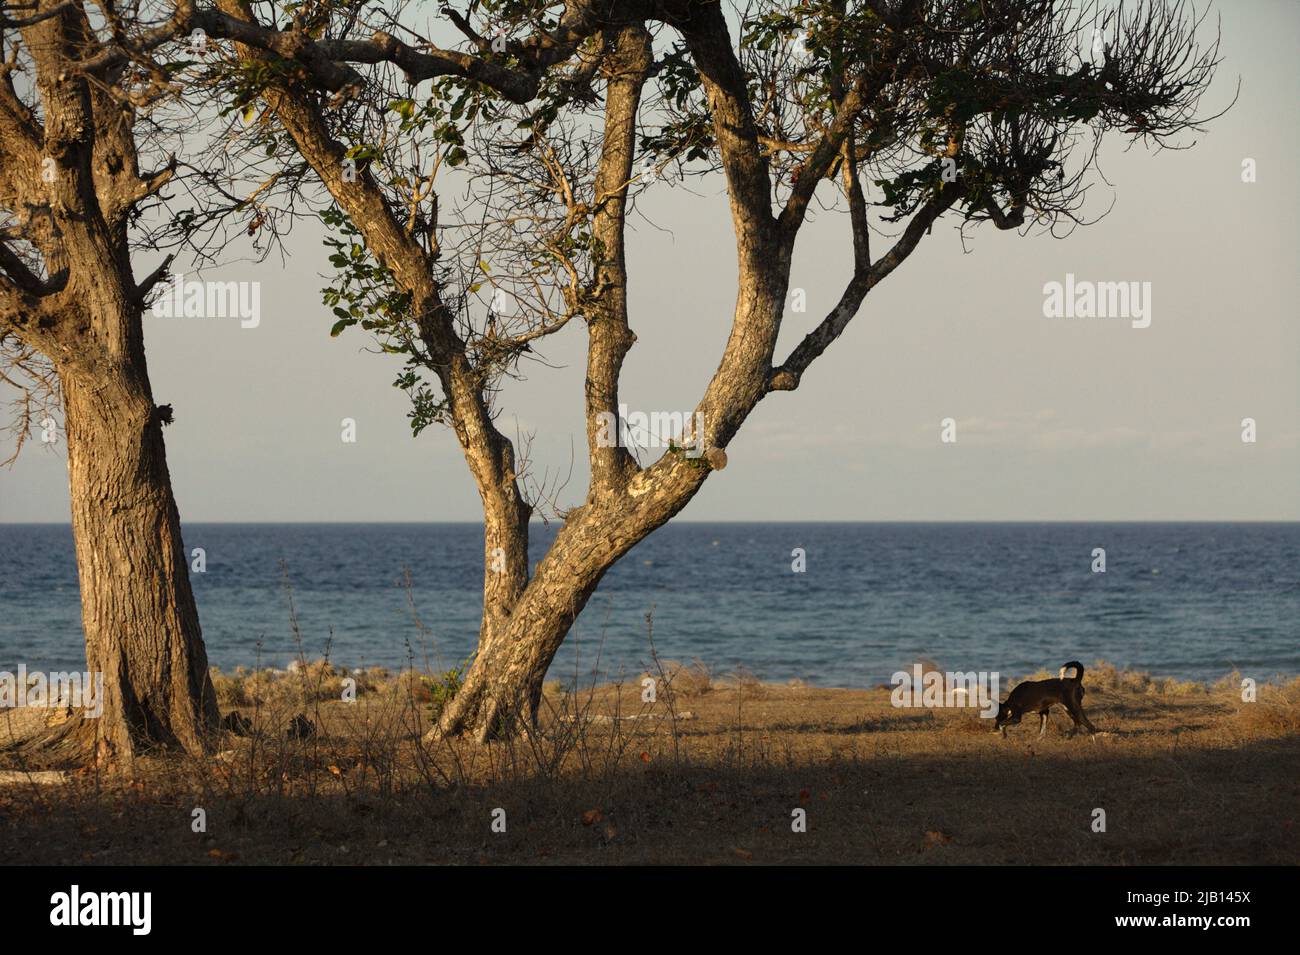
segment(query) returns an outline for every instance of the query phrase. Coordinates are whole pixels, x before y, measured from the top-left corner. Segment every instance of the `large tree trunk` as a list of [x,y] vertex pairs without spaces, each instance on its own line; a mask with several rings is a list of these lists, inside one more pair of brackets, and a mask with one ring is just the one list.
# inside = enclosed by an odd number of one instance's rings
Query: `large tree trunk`
[[204,753],[219,716],[182,544],[179,519],[166,463],[161,421],[152,401],[144,368],[115,363],[90,378],[76,371],[63,374],[72,522],[78,564],[88,672],[103,677],[103,713],[96,719],[77,719],[33,743],[32,748],[68,758],[83,758],[92,751],[97,764],[109,769],[126,769],[139,754],[157,747]]
[[425,739],[468,734],[480,741],[525,733],[537,725],[543,682],[548,668],[576,618],[595,589],[595,584],[566,575],[553,575],[543,581],[536,579],[516,607],[509,626],[481,645],[461,688],[443,710],[438,723]]
[[159,191],[173,170],[140,176],[135,138],[135,113],[120,89],[111,89],[124,75],[89,80],[79,67],[97,51],[95,34],[80,4],[43,4],[41,16],[21,33],[34,63],[41,109],[28,112],[10,104],[8,133],[0,142],[8,190],[0,198],[43,260],[48,283],[10,256],[5,271],[16,275],[27,297],[0,318],[0,323],[55,364],[64,401],[72,523],[78,564],[88,671],[103,681],[102,714],[76,713],[51,731],[19,744],[26,752],[61,761],[94,759],[106,769],[128,769],[136,756],[157,746],[202,753],[219,719],[182,546],[179,520],[165,459],[161,412],[154,405],[146,370],[141,313],[148,290],[163,270],[137,286],[130,263],[130,221],[140,202]]
[[629,496],[599,504],[589,504],[572,511],[522,594],[509,611],[507,624],[481,645],[464,682],[425,740],[470,733],[480,741],[525,732],[537,725],[543,684],[548,668],[575,621],[606,572],[633,547],[681,510],[704,482],[709,468],[692,464],[679,455],[669,455],[651,470],[632,479]]

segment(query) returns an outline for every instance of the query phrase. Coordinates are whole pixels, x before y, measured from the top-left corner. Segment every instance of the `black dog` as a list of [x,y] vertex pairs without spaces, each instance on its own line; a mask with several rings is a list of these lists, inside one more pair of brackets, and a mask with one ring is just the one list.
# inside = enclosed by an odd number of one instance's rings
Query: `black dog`
[[[1040,738],[1045,735],[1049,709],[1057,703],[1066,709],[1073,721],[1076,734],[1081,725],[1086,727],[1090,734],[1097,732],[1084,713],[1081,704],[1084,693],[1083,681],[1084,667],[1078,661],[1071,661],[1060,667],[1060,678],[1020,683],[1009,695],[1006,701],[1000,705],[995,722],[995,731],[1000,731],[1002,736],[1006,738],[1006,725],[1020,724],[1023,714],[1036,711],[1040,717]],[[1078,673],[1067,679],[1065,672],[1072,668]]]

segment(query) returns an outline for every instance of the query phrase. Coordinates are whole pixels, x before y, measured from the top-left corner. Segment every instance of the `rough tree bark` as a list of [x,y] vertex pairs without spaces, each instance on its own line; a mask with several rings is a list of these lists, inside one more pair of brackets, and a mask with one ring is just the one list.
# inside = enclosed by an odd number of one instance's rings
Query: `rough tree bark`
[[137,285],[130,266],[128,216],[134,206],[170,180],[172,169],[140,175],[133,130],[134,112],[110,92],[115,75],[87,78],[77,63],[96,45],[81,7],[42,0],[21,36],[35,65],[35,89],[41,104],[40,120],[6,80],[0,93],[0,154],[5,172],[0,203],[16,226],[0,244],[0,331],[49,358],[58,374],[65,418],[72,525],[77,555],[88,671],[104,675],[104,708],[98,719],[71,718],[21,745],[29,752],[59,760],[93,758],[107,769],[127,769],[143,751],[162,746],[203,753],[219,718],[182,543],[180,523],[166,463],[161,414],[153,400],[145,360],[142,323],[145,296],[162,271]]
[[166,462],[161,422],[150,394],[142,353],[137,361],[126,362],[84,380],[78,370],[62,373],[73,533],[77,552],[88,670],[104,674],[104,711],[94,725],[96,756],[101,763],[125,762],[148,746],[178,747],[190,753],[202,753],[219,717],[181,537],[180,523]]

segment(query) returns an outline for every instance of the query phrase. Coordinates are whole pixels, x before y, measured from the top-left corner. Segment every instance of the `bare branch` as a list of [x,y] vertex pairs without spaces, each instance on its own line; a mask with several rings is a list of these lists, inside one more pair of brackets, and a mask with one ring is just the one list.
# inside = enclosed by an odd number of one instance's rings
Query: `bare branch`
[[960,187],[953,186],[946,189],[926,203],[908,223],[903,232],[885,256],[865,269],[856,271],[835,307],[815,328],[806,335],[781,365],[773,371],[768,383],[769,391],[788,391],[797,388],[804,372],[842,333],[858,312],[867,294],[907,259],[938,218],[960,200],[962,193]]

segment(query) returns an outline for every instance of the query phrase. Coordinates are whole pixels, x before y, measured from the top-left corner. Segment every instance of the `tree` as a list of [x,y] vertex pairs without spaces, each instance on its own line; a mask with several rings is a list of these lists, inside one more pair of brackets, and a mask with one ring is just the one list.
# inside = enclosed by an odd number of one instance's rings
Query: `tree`
[[[460,40],[441,46],[400,20],[401,11],[350,2],[292,4],[280,25],[247,2],[219,0],[220,11],[195,10],[189,23],[238,43],[227,91],[240,107],[263,101],[279,127],[256,134],[272,154],[290,144],[328,190],[337,282],[326,294],[338,317],[332,334],[358,323],[407,362],[396,383],[411,394],[413,429],[444,422],[456,435],[485,506],[484,603],[478,650],[461,690],[443,712],[436,734],[472,732],[481,739],[535,723],[546,668],[605,572],[633,546],[680,511],[726,458],[725,449],[756,405],[772,392],[794,391],[816,358],[840,336],[872,289],[892,274],[945,215],[966,229],[987,221],[1003,231],[1080,224],[1090,173],[1103,135],[1116,131],[1160,148],[1201,127],[1197,107],[1217,65],[1217,40],[1197,45],[1204,18],[1180,2],[1150,2],[1116,14],[1057,0],[810,0],[789,9],[757,2],[738,12],[739,40],[717,0],[586,0],[482,3],[440,12]],[[649,178],[720,173],[726,180],[739,266],[730,339],[695,409],[701,424],[645,467],[610,433],[623,361],[635,340],[627,304],[624,235],[628,205]],[[497,385],[576,317],[587,326],[585,405],[590,482],[582,504],[556,513],[564,524],[541,562],[528,567],[528,520],[546,500],[495,419]],[[795,243],[814,199],[846,210],[855,263],[836,307],[782,360],[776,354]],[[896,233],[882,254],[872,251],[872,232]],[[458,192],[469,200],[449,215],[440,197]]]
[[202,753],[218,718],[165,455],[163,428],[171,409],[154,404],[145,358],[142,319],[148,293],[166,273],[166,265],[137,282],[130,263],[137,221],[177,172],[175,161],[162,161],[156,172],[140,172],[141,157],[158,137],[156,107],[175,93],[165,71],[130,57],[126,49],[176,36],[176,21],[147,22],[134,6],[129,13],[107,3],[91,9],[76,0],[0,4],[0,346],[8,380],[26,388],[17,429],[20,444],[43,397],[61,402],[66,432],[72,525],[77,555],[88,670],[103,674],[104,709],[98,720],[70,719],[24,745],[47,756],[80,758],[91,752],[105,768],[127,768],[143,749],[160,746]]

